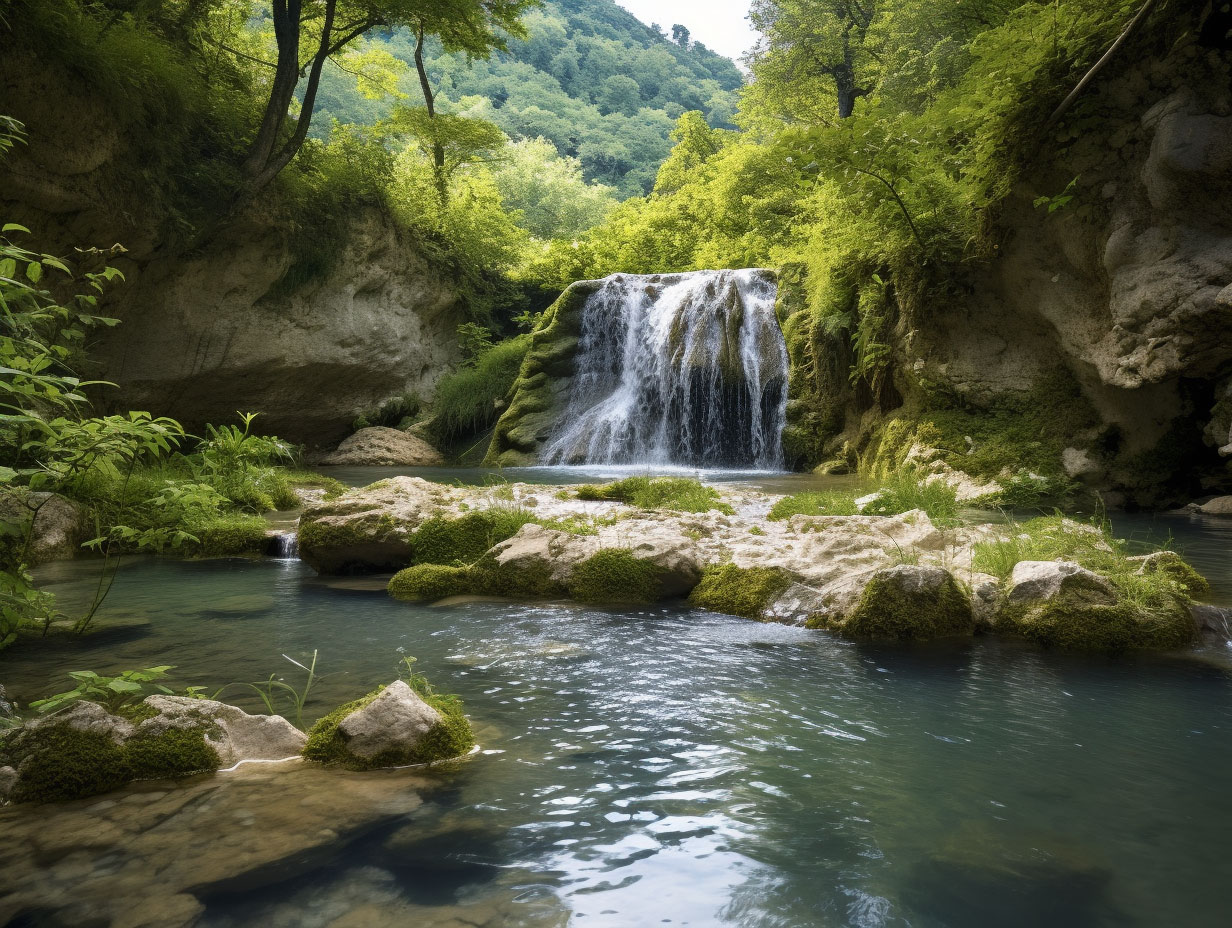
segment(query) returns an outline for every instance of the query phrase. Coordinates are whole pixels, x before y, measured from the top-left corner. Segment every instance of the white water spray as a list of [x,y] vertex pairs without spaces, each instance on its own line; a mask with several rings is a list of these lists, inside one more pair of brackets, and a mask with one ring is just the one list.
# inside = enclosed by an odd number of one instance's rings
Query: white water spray
[[772,273],[757,269],[708,271],[668,275],[613,275],[585,303],[570,399],[559,425],[541,453],[542,462],[552,464],[634,464],[777,469],[782,467],[781,434],[785,420],[788,362],[785,343],[774,314],[776,286]]

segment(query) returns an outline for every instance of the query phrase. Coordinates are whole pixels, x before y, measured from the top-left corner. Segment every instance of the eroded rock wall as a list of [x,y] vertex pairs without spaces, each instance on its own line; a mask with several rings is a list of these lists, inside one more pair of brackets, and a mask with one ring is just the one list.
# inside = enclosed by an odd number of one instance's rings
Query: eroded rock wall
[[107,293],[101,310],[122,320],[119,326],[99,332],[91,353],[98,365],[88,374],[119,385],[99,394],[107,409],[137,408],[177,418],[194,431],[207,422],[233,421],[237,410],[262,412],[261,428],[312,446],[331,446],[346,435],[356,413],[406,391],[429,395],[437,379],[458,359],[456,327],[463,317],[455,286],[447,273],[433,267],[407,233],[377,207],[356,207],[336,226],[306,231],[329,257],[324,266],[292,283],[298,258],[287,211],[275,192],[267,195],[195,253],[186,251],[193,230],[185,227],[167,194],[168,179],[151,170],[142,133],[158,133],[158,126],[132,127],[109,101],[63,67],[7,50],[0,58],[0,111],[26,123],[29,139],[0,162],[0,216],[35,230],[31,247],[73,257],[75,247],[125,246],[127,253],[107,260],[124,272],[126,280]]

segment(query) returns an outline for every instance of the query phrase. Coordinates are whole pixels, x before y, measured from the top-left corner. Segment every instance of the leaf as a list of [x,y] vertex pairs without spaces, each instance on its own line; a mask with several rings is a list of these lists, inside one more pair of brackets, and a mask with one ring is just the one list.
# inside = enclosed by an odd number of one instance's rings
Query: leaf
[[0,233],[21,232],[21,233],[30,234],[30,229],[18,223],[6,223],[0,229]]
[[27,265],[26,271],[26,275],[30,281],[37,284],[41,280],[43,273],[43,267],[41,263],[36,262],[32,262]]

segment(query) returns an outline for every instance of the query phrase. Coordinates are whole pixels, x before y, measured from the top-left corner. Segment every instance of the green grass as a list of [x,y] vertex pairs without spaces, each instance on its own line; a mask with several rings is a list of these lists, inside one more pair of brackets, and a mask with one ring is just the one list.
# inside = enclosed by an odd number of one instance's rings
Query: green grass
[[442,378],[437,387],[433,405],[433,434],[444,444],[456,443],[491,426],[500,415],[495,404],[506,397],[515,381],[531,342],[529,335],[521,335],[497,344],[483,353],[473,362]]
[[[890,516],[914,510],[923,510],[935,524],[944,526],[956,523],[959,508],[955,491],[940,481],[926,481],[912,470],[901,470],[891,475],[879,484],[848,490],[808,491],[782,498],[775,503],[768,516],[772,521],[784,521],[796,515],[819,516],[847,516],[859,514]],[[876,498],[860,509],[856,504],[857,499],[876,493]]]
[[677,511],[698,513],[714,510],[730,515],[734,513],[732,507],[722,501],[718,492],[693,478],[683,478],[636,476],[603,485],[582,485],[577,488],[575,497],[581,500],[600,501],[615,501],[645,509],[667,509]]

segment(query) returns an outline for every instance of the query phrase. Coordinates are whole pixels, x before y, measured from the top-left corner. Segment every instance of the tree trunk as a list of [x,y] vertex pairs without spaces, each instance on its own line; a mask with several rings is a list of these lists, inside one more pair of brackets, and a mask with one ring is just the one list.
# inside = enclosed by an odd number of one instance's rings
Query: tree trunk
[[838,115],[841,120],[853,116],[855,102],[858,96],[853,72],[851,66],[845,63],[835,67],[834,72],[838,104]]
[[301,28],[302,0],[273,0],[271,5],[277,49],[277,59],[275,77],[258,132],[242,165],[243,174],[249,179],[256,179],[267,167],[287,115],[299,77],[299,62],[298,58]]
[[[417,30],[417,42],[414,54],[414,58],[427,113],[430,119],[435,119],[434,95],[423,60],[424,30],[421,24]],[[432,149],[434,177],[441,202],[445,203],[447,196],[445,172],[445,157],[444,146],[434,135]]]

